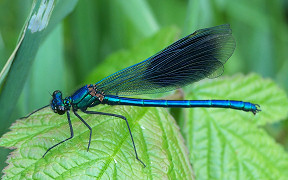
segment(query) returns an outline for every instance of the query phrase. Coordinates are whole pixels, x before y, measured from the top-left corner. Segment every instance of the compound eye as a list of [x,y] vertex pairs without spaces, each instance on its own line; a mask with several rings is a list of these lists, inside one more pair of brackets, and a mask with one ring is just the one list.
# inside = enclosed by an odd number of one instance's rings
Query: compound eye
[[58,90],[55,90],[52,95],[53,98],[57,98],[58,97],[62,98],[62,92]]

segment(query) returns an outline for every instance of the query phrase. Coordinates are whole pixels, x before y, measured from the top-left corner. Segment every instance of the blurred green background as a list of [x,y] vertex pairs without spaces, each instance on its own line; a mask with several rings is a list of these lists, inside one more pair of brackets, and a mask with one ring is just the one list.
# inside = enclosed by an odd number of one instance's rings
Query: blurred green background
[[[25,88],[18,91],[21,95],[10,117],[5,119],[0,115],[0,124],[10,124],[18,118],[26,115],[36,109],[48,104],[51,98],[50,94],[56,89],[62,90],[67,96],[86,83],[89,76],[97,66],[111,54],[117,51],[131,48],[160,30],[167,27],[176,27],[179,32],[179,38],[193,32],[198,29],[228,23],[230,24],[237,44],[234,54],[226,64],[224,75],[232,75],[238,73],[247,74],[251,72],[256,72],[264,77],[273,79],[282,88],[288,92],[288,31],[287,27],[288,15],[288,2],[284,0],[236,0],[232,1],[224,0],[131,0],[124,1],[116,0],[98,0],[94,1],[80,0],[73,12],[52,31],[41,46],[39,50],[26,82]],[[15,47],[22,28],[31,9],[32,1],[13,0],[13,4],[10,0],[0,0],[0,64],[1,70]],[[288,150],[288,123],[287,119],[279,123],[268,125],[265,128],[272,136]],[[10,150],[0,148],[0,168],[5,167],[4,161]],[[144,60],[135,57],[136,63]],[[95,76],[95,81],[89,83],[94,83],[99,79]],[[7,127],[0,135],[7,132]]]

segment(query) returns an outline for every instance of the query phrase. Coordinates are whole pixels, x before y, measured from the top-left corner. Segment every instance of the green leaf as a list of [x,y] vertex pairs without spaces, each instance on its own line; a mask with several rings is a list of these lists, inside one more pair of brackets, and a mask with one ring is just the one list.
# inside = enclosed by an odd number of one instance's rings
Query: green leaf
[[[1,91],[0,96],[0,106],[2,107],[0,110],[1,117],[4,119],[8,119],[20,95],[19,91],[23,89],[26,80],[28,76],[29,71],[32,65],[38,49],[42,41],[51,31],[66,15],[72,11],[78,0],[64,0],[60,1],[48,0],[42,0],[40,1],[34,1],[29,17],[28,17],[20,36],[20,39],[14,51],[8,60],[5,66],[2,70],[0,76],[0,87]],[[1,128],[2,130],[5,129],[8,123],[6,121]]]
[[207,0],[190,0],[187,7],[187,15],[185,21],[184,28],[183,33],[184,31],[184,35],[187,34],[189,34],[194,31],[198,29],[206,27],[212,24],[213,23],[213,19],[215,19],[215,11],[213,8],[213,4],[211,1]]
[[9,166],[4,169],[4,179],[18,178],[41,179],[70,178],[93,179],[97,178],[106,179],[110,178],[137,179],[157,178],[162,179],[193,179],[193,174],[186,149],[178,128],[173,119],[166,110],[158,108],[141,108],[118,106],[107,106],[101,105],[89,110],[114,113],[124,115],[128,119],[138,153],[139,157],[147,166],[145,169],[136,159],[129,133],[125,121],[118,118],[109,116],[89,115],[83,113],[79,113],[82,118],[93,128],[92,141],[89,152],[87,152],[87,148],[89,135],[89,129],[71,113],[71,118],[74,129],[74,138],[49,151],[45,157],[41,158],[47,149],[58,142],[70,136],[69,128],[66,115],[62,116],[54,114],[48,107],[30,116],[29,118],[17,120],[12,126],[10,131],[1,138],[0,145],[11,148],[17,148],[12,153],[7,161]]
[[[64,92],[66,92],[65,83],[64,79],[68,79],[65,73],[67,68],[64,64],[64,40],[62,35],[63,33],[63,28],[62,24],[58,24],[52,32],[48,35],[46,39],[40,47],[31,70],[31,75],[25,85],[24,100],[23,105],[26,109],[34,110],[46,105],[50,102],[51,98],[50,94],[56,89],[60,89]],[[25,111],[27,112],[23,114],[28,114],[29,111]],[[41,87],[41,90],[38,88]]]
[[158,31],[159,29],[158,23],[157,23],[152,11],[150,10],[149,5],[148,5],[146,0],[140,0],[136,1],[132,0],[127,0],[125,1],[116,1],[117,4],[118,2],[120,6],[118,7],[122,7],[124,10],[124,11],[139,30],[140,31],[146,36],[148,36]]
[[263,79],[257,75],[253,74],[248,76],[239,75],[232,77],[220,78],[216,80],[205,80],[198,83],[193,86],[185,99],[219,99],[240,100],[255,103],[260,105],[262,111],[255,115],[246,112],[229,109],[212,109],[204,108],[186,109],[185,114],[184,121],[181,128],[190,153],[190,159],[196,174],[197,179],[283,179],[287,178],[288,156],[286,152],[263,130],[257,126],[278,121],[287,117],[288,111],[288,100],[286,94],[270,80]]

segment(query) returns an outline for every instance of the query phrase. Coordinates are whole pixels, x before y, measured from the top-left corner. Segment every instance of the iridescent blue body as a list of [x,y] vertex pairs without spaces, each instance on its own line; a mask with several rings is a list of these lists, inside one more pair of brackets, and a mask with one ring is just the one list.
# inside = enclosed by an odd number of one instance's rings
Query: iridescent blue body
[[227,100],[158,100],[144,99],[140,99],[128,98],[110,95],[106,95],[102,103],[104,104],[113,105],[127,105],[132,106],[153,107],[167,107],[182,108],[203,107],[213,107],[224,108],[228,108],[246,111],[250,111],[254,113],[254,115],[257,111],[257,109],[256,105],[248,102],[237,101]]
[[[65,106],[63,102],[63,108],[61,110],[67,109],[72,106],[74,110],[80,109],[81,110],[85,110],[89,107],[92,107],[100,104],[117,105],[124,105],[146,107],[163,107],[170,108],[168,107],[181,108],[204,107],[229,108],[238,110],[249,111],[255,114],[259,111],[257,107],[258,105],[249,102],[226,100],[169,100],[141,99],[122,97],[117,96],[113,95],[105,95],[100,92],[95,91],[92,87],[97,87],[94,85],[86,85],[81,88],[77,91],[71,96],[64,99],[64,102],[71,102]],[[59,102],[62,102],[62,95],[60,91],[56,92],[54,100],[56,100],[54,104],[60,105]]]
[[235,42],[232,36],[229,25],[223,25],[205,29],[201,29],[177,41],[144,61],[124,69],[113,74],[94,84],[84,86],[78,90],[71,96],[62,99],[62,95],[61,91],[54,91],[51,106],[52,110],[60,115],[66,112],[68,121],[70,128],[71,136],[49,148],[43,156],[51,149],[73,137],[73,130],[70,118],[70,110],[90,129],[90,137],[88,145],[88,151],[91,141],[92,129],[77,113],[77,109],[88,114],[97,114],[117,117],[125,120],[129,131],[137,160],[142,163],[145,168],[145,165],[138,157],[135,145],[128,121],[125,116],[109,113],[87,111],[87,108],[101,104],[116,105],[123,105],[147,107],[171,107],[188,108],[199,107],[222,108],[229,108],[251,112],[255,115],[259,110],[259,105],[248,102],[225,100],[169,100],[141,99],[129,98],[126,96],[154,93],[159,93],[173,90],[187,85],[207,77],[211,78],[220,76],[223,71],[223,65],[233,53],[235,46]]

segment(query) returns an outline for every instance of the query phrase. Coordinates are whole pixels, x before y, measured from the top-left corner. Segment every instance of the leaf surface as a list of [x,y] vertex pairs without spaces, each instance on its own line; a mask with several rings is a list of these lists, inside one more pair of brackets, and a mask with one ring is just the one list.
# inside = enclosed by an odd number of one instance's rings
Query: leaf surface
[[4,170],[4,179],[16,178],[41,179],[77,178],[92,179],[98,178],[105,179],[109,178],[130,179],[164,178],[177,179],[181,178],[188,179],[193,179],[193,174],[183,139],[175,122],[165,109],[153,108],[135,108],[120,106],[111,107],[102,105],[91,109],[97,111],[114,113],[126,116],[128,119],[138,153],[139,157],[148,167],[143,168],[142,164],[136,160],[130,136],[125,121],[118,118],[109,116],[89,115],[80,112],[81,117],[93,128],[92,140],[89,152],[87,152],[87,148],[89,135],[89,129],[78,119],[72,114],[71,118],[74,129],[74,138],[64,143],[53,149],[42,159],[42,156],[48,148],[70,136],[69,128],[66,115],[62,116],[54,114],[48,107],[32,115],[26,119],[21,119],[12,125],[11,130],[1,138],[0,143],[1,146],[17,148],[10,156],[7,161],[9,165]]
[[[27,19],[27,21],[24,25],[22,32],[20,34],[20,39],[14,51],[1,71],[0,76],[0,104],[3,108],[0,109],[0,114],[3,119],[9,119],[10,116],[20,95],[19,90],[23,89],[25,83],[37,52],[40,45],[43,40],[60,21],[68,14],[72,11],[76,4],[78,0],[64,0],[60,1],[56,0],[40,0],[38,1],[34,1],[32,7],[30,14]],[[0,129],[5,130],[10,123],[11,122],[3,122],[3,124]]]
[[275,142],[259,125],[275,122],[284,119],[288,113],[288,101],[286,93],[278,87],[271,80],[263,79],[259,75],[252,74],[248,76],[238,75],[233,77],[219,78],[215,80],[205,80],[198,83],[193,86],[185,99],[219,99],[240,100],[255,103],[260,105],[262,111],[255,115],[246,112],[229,109],[196,108],[192,109],[186,109],[184,119],[181,128],[190,153],[190,159],[193,165],[197,179],[284,179],[288,175],[287,171],[288,165],[288,156],[282,147]]

